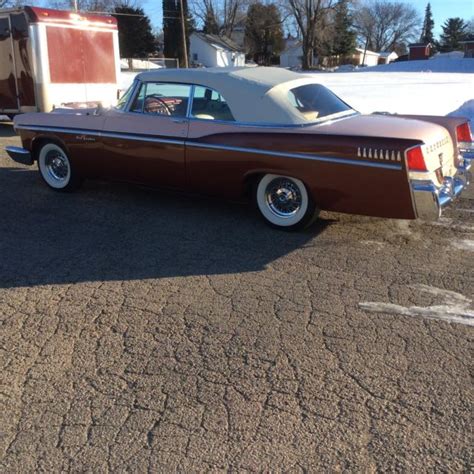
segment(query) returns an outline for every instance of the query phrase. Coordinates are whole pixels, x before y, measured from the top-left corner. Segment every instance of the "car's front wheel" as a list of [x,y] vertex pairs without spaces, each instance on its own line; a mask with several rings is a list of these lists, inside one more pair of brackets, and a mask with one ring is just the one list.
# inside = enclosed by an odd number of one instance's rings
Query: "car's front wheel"
[[281,175],[267,174],[261,178],[255,190],[255,196],[256,204],[262,216],[268,224],[274,227],[285,230],[296,230],[304,228],[313,222],[318,214],[318,210],[311,196],[308,192],[303,182],[298,179]]
[[49,187],[57,191],[61,191],[65,192],[72,191],[78,188],[82,181],[74,169],[70,159],[65,151],[58,145],[49,141],[41,147],[38,154],[38,165],[40,173],[43,179]]

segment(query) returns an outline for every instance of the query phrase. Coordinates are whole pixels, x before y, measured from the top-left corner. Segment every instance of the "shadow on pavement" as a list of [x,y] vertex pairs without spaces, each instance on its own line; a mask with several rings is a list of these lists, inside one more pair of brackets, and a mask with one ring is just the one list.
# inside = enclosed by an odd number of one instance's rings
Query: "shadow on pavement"
[[299,233],[288,233],[271,229],[263,223],[249,205],[225,202],[215,199],[181,195],[119,184],[88,182],[79,192],[72,194],[55,193],[44,185],[36,170],[21,168],[0,168],[0,288],[94,281],[127,280],[209,274],[222,274],[257,271],[276,259],[302,246],[327,227],[332,221],[319,220],[310,230]]
[[13,128],[13,124],[10,122],[0,122],[0,137],[7,138],[13,137],[17,135],[16,134]]

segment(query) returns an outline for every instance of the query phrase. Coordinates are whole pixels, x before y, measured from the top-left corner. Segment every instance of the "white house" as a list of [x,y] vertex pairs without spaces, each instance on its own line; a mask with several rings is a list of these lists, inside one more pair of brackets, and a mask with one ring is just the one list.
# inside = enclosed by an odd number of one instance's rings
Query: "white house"
[[369,50],[365,50],[362,48],[355,48],[355,52],[352,56],[353,61],[355,65],[375,66],[378,65],[380,54]]
[[221,36],[207,34],[199,32],[194,32],[190,37],[190,60],[191,64],[200,64],[206,67],[228,67],[245,66],[245,54],[241,48],[229,38]]
[[388,64],[394,61],[399,57],[397,53],[393,51],[391,52],[381,52],[379,53],[379,57],[378,64]]
[[280,55],[280,66],[290,68],[296,67],[300,67],[302,63],[302,58],[303,54],[301,41],[291,38],[286,40],[286,45],[284,51]]

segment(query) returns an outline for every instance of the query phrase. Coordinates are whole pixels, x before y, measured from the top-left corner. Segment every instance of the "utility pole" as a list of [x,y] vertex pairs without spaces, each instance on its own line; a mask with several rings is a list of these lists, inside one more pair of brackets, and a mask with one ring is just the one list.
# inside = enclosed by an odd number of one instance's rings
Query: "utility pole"
[[186,39],[186,35],[185,20],[184,13],[183,0],[180,0],[181,25],[182,33],[183,48],[184,56],[184,67],[187,68],[189,67],[188,62],[187,44]]

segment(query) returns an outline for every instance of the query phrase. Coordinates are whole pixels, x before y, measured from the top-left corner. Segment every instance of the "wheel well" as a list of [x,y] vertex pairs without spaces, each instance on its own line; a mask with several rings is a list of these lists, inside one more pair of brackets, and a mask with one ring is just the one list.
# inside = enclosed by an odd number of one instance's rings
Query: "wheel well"
[[254,188],[258,182],[265,174],[266,173],[260,172],[256,172],[247,175],[244,180],[243,187],[243,193],[244,197],[248,198],[252,198],[252,193]]
[[35,139],[34,140],[32,146],[32,155],[34,160],[38,160],[38,154],[40,150],[45,144],[49,143],[53,143],[61,148],[67,153],[67,150],[63,143],[58,139],[51,137],[39,137]]

